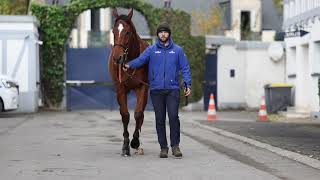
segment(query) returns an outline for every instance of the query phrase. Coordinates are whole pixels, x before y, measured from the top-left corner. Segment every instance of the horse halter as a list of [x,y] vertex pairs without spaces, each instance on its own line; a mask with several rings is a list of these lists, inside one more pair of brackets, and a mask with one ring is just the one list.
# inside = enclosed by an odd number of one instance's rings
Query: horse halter
[[[122,48],[123,50],[123,55],[113,63],[116,65],[118,65],[118,78],[120,83],[122,83],[122,72],[124,72],[129,78],[130,79],[135,79],[141,83],[147,86],[149,86],[149,84],[133,76],[135,75],[136,69],[134,69],[134,70],[131,74],[127,72],[122,70],[122,68],[128,59],[129,49],[128,47],[122,44],[116,43],[115,42],[114,47],[118,46]],[[132,36],[132,32],[130,32],[129,36],[129,40]]]
[[128,50],[129,48],[121,44],[114,44],[114,46],[118,46],[122,48],[124,51],[123,50],[123,55],[119,57],[121,58],[119,59],[117,59],[115,63],[115,64],[122,65],[127,61],[128,54]]

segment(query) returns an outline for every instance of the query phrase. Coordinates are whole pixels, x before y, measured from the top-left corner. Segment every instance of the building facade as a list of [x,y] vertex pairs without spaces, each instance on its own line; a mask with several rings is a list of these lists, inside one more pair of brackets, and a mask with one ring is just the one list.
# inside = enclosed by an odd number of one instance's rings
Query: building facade
[[272,0],[221,0],[220,5],[224,12],[224,16],[225,36],[232,38],[234,38],[238,41],[243,40],[254,40],[259,41],[270,42],[274,41],[275,36],[277,31],[281,30],[281,16],[277,10]]
[[294,85],[295,94],[294,98],[295,102],[295,111],[297,112],[310,113],[319,111],[319,87],[320,65],[320,0],[284,0],[284,16],[283,29],[286,33],[285,43],[286,49],[286,78],[288,82]]
[[[260,105],[262,96],[264,96],[264,86],[268,84],[277,83],[285,83],[285,61],[282,55],[277,61],[272,59],[269,52],[269,46],[275,42],[247,41],[236,41],[236,39],[220,36],[206,36],[206,44],[214,44],[217,49],[216,51],[217,55],[217,98],[218,96],[217,105],[219,109],[258,109]],[[282,47],[281,41],[276,43]]]
[[69,47],[74,48],[87,48],[91,46],[96,46],[100,43],[102,47],[111,43],[113,36],[111,31],[112,25],[112,17],[110,8],[101,8],[96,10],[87,10],[80,14],[77,19],[72,30],[69,43]]
[[231,14],[230,18],[231,18],[230,30],[226,31],[226,36],[235,38],[237,40],[246,40],[251,37],[247,37],[249,33],[253,34],[261,32],[261,23],[262,19],[261,8],[261,0],[231,0],[230,3]]
[[39,51],[39,44],[43,43],[38,40],[39,36],[38,32],[39,22],[34,16],[0,16],[0,74],[8,76],[18,82],[19,86],[19,107],[17,111],[26,113],[35,112],[38,110],[38,105],[41,105],[40,96],[40,74]]

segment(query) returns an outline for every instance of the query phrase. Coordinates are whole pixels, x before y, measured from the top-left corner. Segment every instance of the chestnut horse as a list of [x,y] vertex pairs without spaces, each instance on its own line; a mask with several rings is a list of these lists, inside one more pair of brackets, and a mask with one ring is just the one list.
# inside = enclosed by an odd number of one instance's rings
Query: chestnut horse
[[134,117],[136,121],[133,137],[130,144],[133,149],[138,149],[140,145],[139,136],[139,129],[141,133],[141,128],[144,118],[144,112],[147,102],[149,88],[147,83],[148,81],[148,64],[134,70],[130,69],[126,73],[122,68],[124,64],[139,56],[147,47],[148,43],[142,40],[137,33],[134,25],[131,20],[133,13],[133,9],[131,9],[128,15],[118,15],[117,9],[113,9],[113,15],[116,19],[113,27],[114,43],[109,59],[109,70],[116,89],[118,103],[120,107],[120,113],[122,118],[123,128],[123,138],[124,136],[122,151],[122,155],[129,156],[130,152],[129,141],[130,143],[128,127],[130,116],[127,105],[127,96],[131,89],[135,91],[137,102],[134,113]]

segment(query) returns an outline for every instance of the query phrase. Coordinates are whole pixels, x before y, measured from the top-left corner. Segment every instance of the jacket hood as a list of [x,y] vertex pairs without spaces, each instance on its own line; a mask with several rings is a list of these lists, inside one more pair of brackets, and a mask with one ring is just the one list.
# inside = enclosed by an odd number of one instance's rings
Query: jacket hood
[[169,40],[169,45],[168,46],[164,46],[158,38],[156,44],[157,46],[158,47],[164,49],[170,49],[173,45],[174,43],[171,37],[169,37],[168,42]]

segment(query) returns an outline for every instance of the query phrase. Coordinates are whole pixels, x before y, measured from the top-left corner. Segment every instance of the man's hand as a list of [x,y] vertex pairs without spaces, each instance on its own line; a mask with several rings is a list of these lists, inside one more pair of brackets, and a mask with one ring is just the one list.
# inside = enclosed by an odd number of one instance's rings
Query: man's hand
[[130,67],[128,64],[124,64],[122,69],[126,72]]
[[191,88],[186,88],[184,91],[184,96],[189,96],[191,93]]

